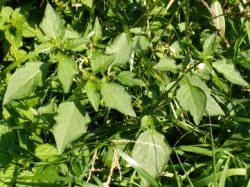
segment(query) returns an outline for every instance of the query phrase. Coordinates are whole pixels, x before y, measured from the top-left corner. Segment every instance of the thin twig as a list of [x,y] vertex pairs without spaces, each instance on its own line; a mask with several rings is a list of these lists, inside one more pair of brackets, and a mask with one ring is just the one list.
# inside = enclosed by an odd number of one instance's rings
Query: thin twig
[[121,174],[121,170],[118,159],[117,148],[114,149],[112,164],[111,166],[109,175],[106,182],[104,183],[104,187],[109,187],[109,183],[110,184],[114,169],[117,168],[118,168],[120,175],[120,181],[122,177]]
[[98,158],[97,155],[97,150],[96,148],[93,156],[92,159],[92,167],[90,168],[87,180],[87,183],[89,181],[91,177],[93,172],[95,171],[95,166],[94,168],[95,164],[95,162]]

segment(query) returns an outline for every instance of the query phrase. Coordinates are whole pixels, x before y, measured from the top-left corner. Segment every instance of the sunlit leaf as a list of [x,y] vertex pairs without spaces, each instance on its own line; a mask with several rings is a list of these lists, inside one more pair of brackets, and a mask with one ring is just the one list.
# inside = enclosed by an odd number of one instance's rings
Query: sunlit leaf
[[103,100],[106,106],[117,110],[125,115],[136,116],[136,115],[133,108],[131,104],[131,100],[130,96],[126,91],[124,87],[118,84],[109,82],[106,82],[102,84],[101,89],[101,94],[103,98]]
[[183,108],[184,109],[190,112],[190,113],[194,119],[194,121],[196,124],[197,125],[199,124],[202,118],[203,114],[205,110],[206,104],[206,94],[198,87],[194,86],[189,83],[187,83],[183,85],[177,90],[177,94],[176,97],[180,104]]
[[205,113],[206,115],[211,116],[225,115],[224,111],[221,108],[214,98],[209,94],[206,94],[207,98]]
[[148,47],[149,49],[150,44],[149,40],[144,36],[135,36],[133,39],[133,50],[136,51],[142,51],[147,49]]
[[94,31],[95,33],[93,37],[93,41],[96,43],[102,39],[102,29],[98,18],[95,19],[94,27]]
[[210,35],[206,38],[206,39],[203,45],[203,50],[202,55],[205,57],[213,54],[214,50],[214,47],[216,38],[216,34],[214,33]]
[[136,74],[132,72],[128,71],[122,71],[121,73],[116,76],[118,77],[116,77],[119,82],[125,85],[130,86],[145,86],[144,82],[141,79],[137,78],[136,79]]
[[58,61],[58,69],[57,71],[58,77],[62,85],[64,92],[67,93],[69,92],[71,85],[73,81],[74,76],[76,75],[78,71],[77,70],[77,64],[71,57],[61,54],[57,54],[56,57]]
[[139,165],[143,167],[143,169],[149,173],[153,178],[156,178],[162,171],[168,162],[171,153],[171,149],[163,135],[154,130],[149,130],[139,135],[139,136],[136,141],[131,154],[133,158],[137,161]]
[[213,23],[215,27],[218,31],[219,32],[221,37],[224,37],[225,35],[225,19],[223,10],[221,5],[219,1],[217,0],[212,3],[210,8],[213,14]]
[[174,73],[177,73],[177,69],[178,69],[174,60],[169,58],[163,57],[165,58],[161,58],[159,62],[159,63],[156,64],[153,68],[158,70],[161,71],[170,71]]
[[35,155],[39,158],[44,161],[50,161],[48,162],[55,161],[57,159],[58,153],[57,148],[50,144],[40,144],[42,145],[38,145],[35,150]]
[[119,65],[123,65],[127,63],[131,57],[131,53],[132,51],[131,47],[129,43],[127,34],[123,33],[119,35],[114,39],[114,40],[110,46],[106,48],[106,54],[114,56],[114,60],[112,64],[113,65],[117,66]]
[[249,43],[250,41],[250,21],[248,19],[245,24],[246,29],[248,37]]
[[64,102],[60,104],[58,109],[58,113],[55,118],[56,122],[56,123],[53,129],[53,133],[55,138],[56,143],[59,154],[61,154],[68,145],[74,141],[82,136],[87,130],[87,126],[90,121],[90,119],[87,113],[83,107],[79,103],[73,102]]
[[63,39],[65,33],[65,29],[63,21],[56,11],[53,8],[48,2],[45,11],[45,12],[41,25],[41,27],[43,31],[47,36],[51,38],[60,40]]
[[85,86],[86,92],[89,100],[91,104],[95,110],[96,111],[98,111],[98,109],[100,101],[100,94],[98,90],[98,86],[96,82],[92,80],[88,80]]
[[[118,150],[118,154],[136,170],[140,175],[142,177],[150,184],[154,187],[159,187],[158,182],[154,179],[155,178],[151,176],[138,162],[128,155],[122,151],[120,150]],[[146,185],[148,184],[143,183]]]
[[43,80],[46,74],[47,70],[47,65],[41,62],[28,62],[23,66],[15,71],[15,72],[11,77],[8,83],[7,89],[4,96],[4,100],[3,103],[4,105],[8,103],[13,100],[22,98],[30,95],[34,90],[36,86],[42,86]]
[[91,63],[91,68],[93,72],[98,73],[98,72],[102,72],[106,71],[111,64],[112,64],[115,58],[113,55],[105,55],[101,54],[98,52],[94,52],[91,57],[90,59]]
[[213,67],[220,73],[224,75],[226,79],[235,84],[237,84],[243,86],[248,86],[248,84],[242,77],[238,71],[234,66],[232,62],[225,59],[221,59],[223,60],[219,60],[213,63]]

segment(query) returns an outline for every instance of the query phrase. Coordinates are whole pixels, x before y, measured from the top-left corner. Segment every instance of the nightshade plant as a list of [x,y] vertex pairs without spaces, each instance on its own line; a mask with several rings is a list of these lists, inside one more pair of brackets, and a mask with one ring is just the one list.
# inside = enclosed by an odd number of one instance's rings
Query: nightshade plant
[[250,147],[250,96],[249,86],[250,56],[249,44],[250,38],[249,4],[246,0],[210,1],[196,0],[192,1],[184,0],[77,0],[31,1],[27,0],[11,1],[5,0],[0,2],[0,98],[2,105],[0,116],[0,186],[43,186],[47,187],[66,186],[192,186],[250,186],[248,174],[250,159],[249,155]]

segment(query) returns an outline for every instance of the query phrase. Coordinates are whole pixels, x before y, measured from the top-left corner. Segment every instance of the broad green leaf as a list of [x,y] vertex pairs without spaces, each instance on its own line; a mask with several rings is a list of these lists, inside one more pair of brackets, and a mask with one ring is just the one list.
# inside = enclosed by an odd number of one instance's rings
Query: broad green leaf
[[223,60],[219,60],[213,63],[213,67],[220,73],[223,74],[226,79],[235,84],[237,84],[243,86],[247,86],[249,85],[242,77],[238,71],[234,66],[233,63],[225,59],[221,59]]
[[221,108],[214,98],[209,94],[206,93],[207,100],[206,105],[205,114],[208,116],[214,116],[225,115],[224,111]]
[[102,40],[102,29],[98,18],[95,19],[94,27],[94,31],[95,33],[93,37],[93,41],[96,43],[98,43],[98,41]]
[[83,107],[79,103],[73,102],[64,102],[60,104],[58,109],[58,113],[55,118],[56,122],[56,123],[53,129],[53,133],[55,138],[56,143],[59,154],[61,154],[68,145],[74,141],[82,136],[87,130],[87,126],[90,121],[90,119],[87,113]]
[[159,63],[156,64],[153,68],[158,70],[161,71],[170,71],[174,73],[177,73],[177,69],[178,69],[174,60],[169,58],[163,57],[165,58],[161,58],[159,62]]
[[100,94],[98,90],[98,86],[96,82],[92,80],[88,80],[85,86],[85,89],[89,100],[91,104],[97,113],[99,105],[100,101]]
[[63,41],[63,48],[68,50],[75,51],[82,51],[87,48],[86,44],[90,41],[89,40],[88,38],[84,38],[77,32],[71,29],[67,29],[66,28],[64,37],[62,41]]
[[73,79],[77,73],[78,72],[77,68],[77,64],[71,57],[61,54],[57,54],[56,57],[58,61],[58,65],[57,74],[60,81],[62,85],[64,92],[67,93],[69,92],[71,85],[73,81]]
[[205,41],[203,45],[203,49],[202,56],[204,57],[212,55],[214,52],[214,47],[216,39],[216,34],[214,33],[210,35],[209,35]]
[[47,36],[53,39],[55,39],[62,40],[64,36],[65,32],[64,22],[58,14],[48,2],[45,11],[45,12],[41,25],[41,27],[43,31],[46,35]]
[[93,6],[93,0],[81,0],[80,2],[82,3],[86,6],[90,8],[94,7]]
[[48,66],[45,64],[41,62],[28,62],[23,66],[15,71],[15,72],[11,77],[8,83],[7,89],[5,93],[4,98],[3,105],[7,104],[8,103],[13,100],[22,98],[30,95],[34,90],[36,86],[42,86],[43,80],[47,71],[46,71]]
[[180,104],[183,108],[184,109],[190,112],[190,113],[194,119],[195,124],[198,125],[200,122],[202,118],[203,114],[205,110],[206,104],[206,94],[198,87],[194,86],[189,83],[187,83],[183,85],[177,90],[177,94],[176,97]]
[[10,165],[9,165],[3,169],[0,170],[0,178],[1,178],[0,182],[0,186],[3,187],[7,187],[11,186],[9,185],[13,180],[13,176],[15,175],[16,171],[16,165],[12,164]]
[[206,94],[207,100],[206,104],[205,115],[213,116],[224,115],[225,115],[223,111],[219,105],[216,101],[211,95],[211,91],[207,85],[206,85],[205,81],[201,79],[198,75],[192,74],[193,75],[189,75],[188,78],[192,85],[197,87],[201,88],[204,93]]
[[11,15],[13,11],[13,9],[12,8],[7,6],[8,7],[2,7],[1,10],[0,15],[1,21],[5,22],[10,20]]
[[64,50],[65,49],[73,51],[82,51],[87,48],[86,45],[88,41],[87,39],[83,38],[68,38],[63,42],[64,46]]
[[221,37],[224,37],[225,35],[225,19],[223,10],[221,5],[219,1],[217,0],[212,3],[210,8],[213,14],[213,23],[215,27],[218,31],[219,32]]
[[118,149],[118,154],[136,170],[140,175],[142,177],[150,184],[154,187],[159,187],[158,182],[142,167],[144,166],[141,166],[138,162],[128,155],[122,151]]
[[101,72],[103,72],[107,70],[108,68],[113,62],[115,58],[114,56],[100,54],[99,52],[94,52],[91,57],[90,59],[91,63],[91,67],[92,71],[96,73]]
[[112,45],[106,48],[106,54],[114,56],[114,60],[112,64],[113,65],[117,66],[126,64],[130,59],[131,58],[131,54],[132,50],[128,40],[128,38],[127,34],[123,33],[116,37],[112,43]]
[[136,74],[132,72],[128,71],[122,71],[121,73],[116,76],[118,77],[116,77],[118,81],[124,85],[131,86],[145,86],[144,82],[140,79],[136,78]]
[[195,86],[196,86],[200,88],[206,93],[210,94],[211,90],[210,89],[207,85],[205,81],[199,76],[195,74],[190,74],[192,75],[188,75],[188,79],[194,87]]
[[149,49],[150,44],[149,40],[144,36],[135,36],[133,39],[133,51],[142,51],[147,49],[148,47]]
[[104,82],[101,87],[101,94],[105,104],[105,106],[115,109],[122,113],[126,115],[135,116],[137,116],[136,115],[131,104],[131,101],[130,96],[126,91],[124,87],[118,84],[109,82]]
[[48,144],[40,144],[42,145],[38,145],[35,150],[35,155],[39,158],[44,161],[51,162],[55,161],[59,155],[58,156],[58,152],[56,148],[56,147],[52,146],[54,145]]
[[[136,160],[140,166],[154,178],[157,178],[166,166],[170,157],[171,151],[171,149],[163,135],[154,130],[149,130],[140,134],[136,141],[131,154],[132,158]],[[146,184],[142,185],[146,187]]]

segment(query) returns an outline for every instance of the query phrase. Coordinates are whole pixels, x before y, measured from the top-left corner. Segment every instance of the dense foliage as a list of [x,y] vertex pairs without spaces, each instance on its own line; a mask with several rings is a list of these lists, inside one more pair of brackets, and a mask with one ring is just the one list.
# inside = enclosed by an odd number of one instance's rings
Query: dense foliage
[[1,0],[0,5],[0,98],[2,105],[0,116],[0,186],[52,186],[203,186],[250,186],[248,174],[250,159],[250,86],[250,34],[249,5],[246,0],[222,0],[218,1],[188,0],[74,0],[33,1],[25,0],[14,1]]

